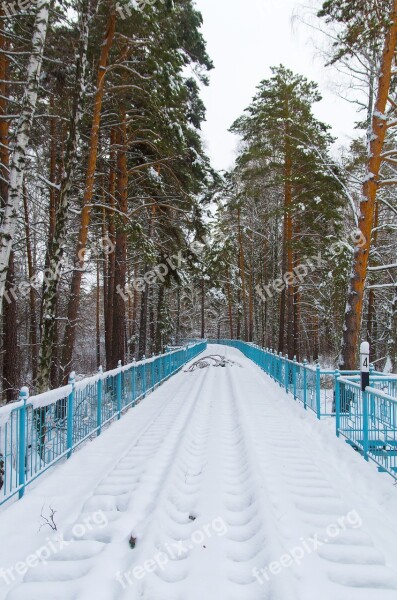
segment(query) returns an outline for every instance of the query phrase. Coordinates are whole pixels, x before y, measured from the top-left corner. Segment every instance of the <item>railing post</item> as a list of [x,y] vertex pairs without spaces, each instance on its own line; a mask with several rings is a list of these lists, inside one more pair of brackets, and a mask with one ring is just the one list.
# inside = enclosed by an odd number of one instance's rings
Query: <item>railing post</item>
[[368,454],[369,448],[369,395],[366,389],[370,383],[370,366],[369,361],[370,351],[370,347],[369,343],[365,341],[361,343],[360,350],[360,360],[361,382],[361,393],[363,408],[363,453],[365,460],[369,460]]
[[303,399],[304,409],[307,410],[307,361],[308,360],[304,359],[303,364]]
[[19,492],[19,498],[23,497],[25,491],[26,477],[26,404],[29,397],[29,388],[25,386],[21,388],[19,395],[19,400],[24,402],[19,411],[19,446],[18,450],[19,456],[19,464],[18,481],[20,489]]
[[270,375],[270,371],[269,354],[269,350],[270,349],[266,348],[266,371],[268,375]]
[[297,364],[297,360],[296,356],[294,356],[293,363],[293,390],[294,400],[296,400],[297,396],[297,392],[296,394],[297,388],[297,367],[296,369]]
[[152,353],[151,372],[152,390],[154,390],[155,386],[155,355],[153,351]]
[[142,393],[144,399],[146,396],[146,365],[145,360],[146,362],[146,357],[144,354],[142,358],[143,362],[143,369],[142,389]]
[[121,417],[122,401],[122,371],[121,373],[122,362],[120,359],[118,362],[118,367],[119,371],[117,374],[117,403],[118,419],[122,418]]
[[132,362],[133,362],[132,371],[132,401],[133,403],[136,399],[136,367],[135,363],[136,363],[135,357]]
[[284,357],[285,369],[285,386],[286,392],[288,395],[289,389],[289,380],[290,372],[289,374],[290,367],[289,363],[288,356],[286,353]]
[[102,418],[102,414],[103,392],[103,369],[101,365],[98,370],[99,372],[99,376],[97,390],[97,436],[101,435]]
[[361,392],[363,407],[363,455],[366,461],[370,460],[369,459],[368,455],[369,447],[369,404],[368,399],[369,401],[369,394],[365,390]]
[[319,363],[317,363],[316,368],[316,401],[317,413],[317,417],[320,421],[321,417],[321,367]]
[[72,387],[71,393],[69,394],[67,402],[67,447],[68,451],[67,458],[69,459],[72,454],[73,444],[73,435],[74,413],[75,385],[75,373],[74,371],[69,374],[69,383]]
[[282,377],[283,371],[283,357],[282,352],[279,353],[280,371],[280,378],[279,383],[280,387],[283,387],[285,384],[285,367],[284,370],[284,382]]
[[339,437],[340,435],[340,380],[339,382],[340,375],[340,371],[336,369],[335,374],[335,414],[336,432],[336,436]]
[[361,383],[361,388],[364,392],[366,388],[370,383],[370,366],[369,362],[370,350],[370,346],[368,342],[362,342],[360,348],[360,361]]

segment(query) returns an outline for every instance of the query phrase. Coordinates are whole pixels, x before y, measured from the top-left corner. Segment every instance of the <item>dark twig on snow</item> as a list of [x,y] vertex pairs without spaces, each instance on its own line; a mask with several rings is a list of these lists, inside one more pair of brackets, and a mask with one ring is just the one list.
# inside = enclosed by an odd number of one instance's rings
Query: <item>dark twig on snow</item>
[[40,515],[44,522],[41,526],[39,530],[40,531],[43,527],[48,526],[54,531],[57,531],[57,526],[54,520],[54,517],[57,511],[54,510],[51,506],[52,505],[49,506],[50,512],[49,516],[48,517],[44,515],[43,514],[44,504],[41,511],[41,515]]

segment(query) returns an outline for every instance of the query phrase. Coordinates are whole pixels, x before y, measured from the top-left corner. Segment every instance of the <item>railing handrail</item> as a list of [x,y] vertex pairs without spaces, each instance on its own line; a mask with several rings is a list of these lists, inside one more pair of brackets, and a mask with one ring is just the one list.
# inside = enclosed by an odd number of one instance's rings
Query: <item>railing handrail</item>
[[[74,386],[76,391],[84,389],[90,385],[97,383],[100,379],[105,380],[127,371],[134,367],[137,367],[144,364],[148,364],[162,357],[169,356],[180,351],[180,349],[176,349],[169,352],[155,355],[138,361],[134,360],[130,363],[115,368],[107,371],[98,371],[98,373],[86,377],[75,382]],[[60,400],[70,394],[72,390],[71,383],[39,394],[29,396],[29,404],[33,405],[33,408],[39,408],[47,406]],[[13,409],[23,406],[23,401],[18,400],[0,407],[0,425],[2,421],[2,415],[9,414]],[[189,347],[189,345],[185,345],[180,348]],[[197,345],[198,344],[191,344],[190,347]]]

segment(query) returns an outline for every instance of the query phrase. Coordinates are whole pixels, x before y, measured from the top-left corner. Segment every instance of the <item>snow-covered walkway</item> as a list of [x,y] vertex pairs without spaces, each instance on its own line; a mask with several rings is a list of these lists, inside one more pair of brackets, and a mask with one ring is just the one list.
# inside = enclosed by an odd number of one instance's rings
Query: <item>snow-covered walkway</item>
[[[0,600],[319,600],[397,600],[397,490],[390,477],[381,474],[333,434],[333,421],[318,422],[244,356],[233,348],[209,346],[207,353],[221,352],[242,366],[210,368],[176,375],[91,443],[29,490],[25,498],[0,511]],[[58,533],[42,527],[41,513],[48,514],[52,506]]]

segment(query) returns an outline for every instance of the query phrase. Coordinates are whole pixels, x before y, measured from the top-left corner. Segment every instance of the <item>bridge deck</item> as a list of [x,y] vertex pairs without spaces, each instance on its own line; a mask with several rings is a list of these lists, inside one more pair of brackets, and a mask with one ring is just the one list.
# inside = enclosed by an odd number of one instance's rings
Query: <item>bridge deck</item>
[[[204,369],[176,375],[121,420],[34,486],[23,500],[0,511],[0,529],[4,542],[0,548],[0,600],[307,600],[395,600],[397,596],[397,492],[391,480],[378,473],[342,441],[334,438],[332,420],[319,423],[236,349],[211,345],[206,353],[221,352],[242,365]],[[57,533],[46,527],[38,530],[51,506],[56,512]]]

